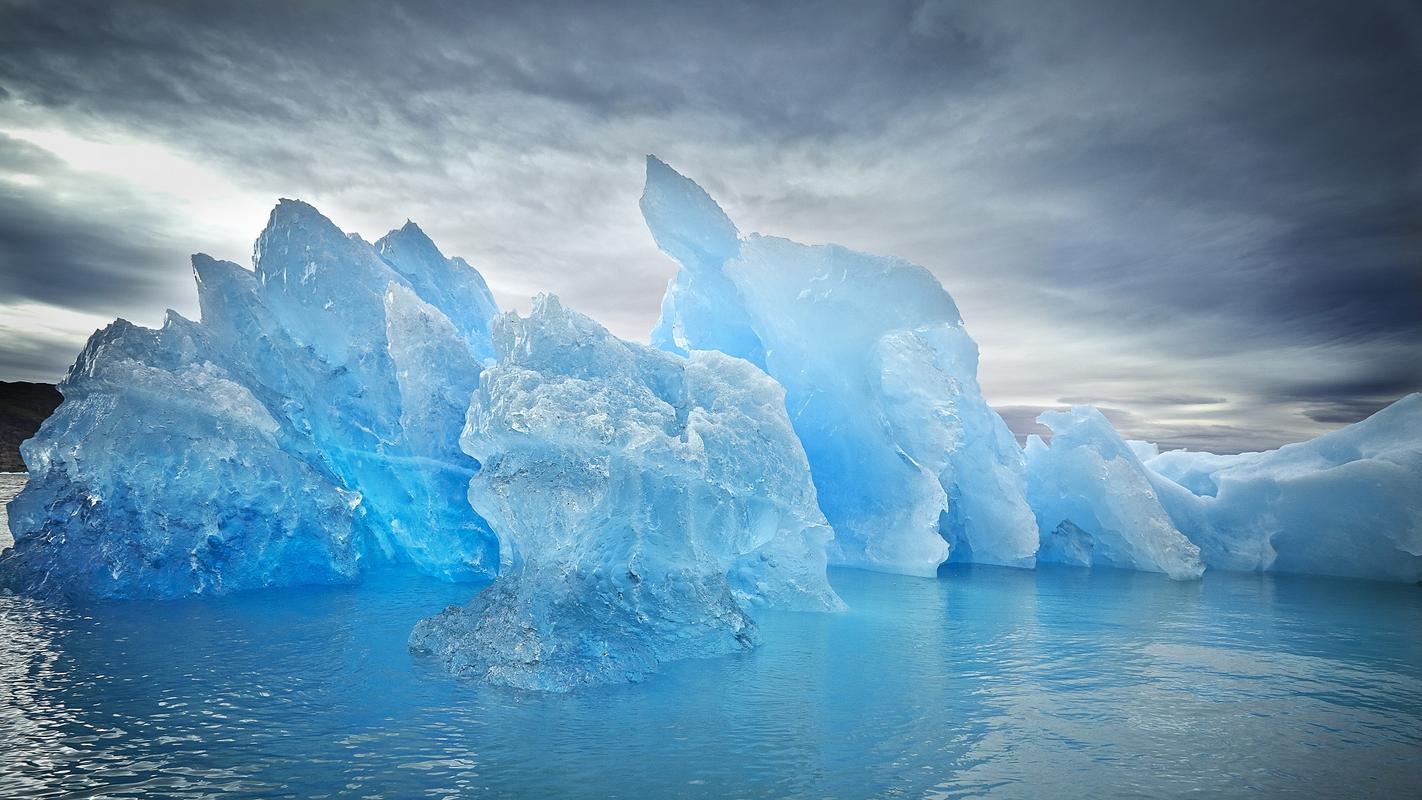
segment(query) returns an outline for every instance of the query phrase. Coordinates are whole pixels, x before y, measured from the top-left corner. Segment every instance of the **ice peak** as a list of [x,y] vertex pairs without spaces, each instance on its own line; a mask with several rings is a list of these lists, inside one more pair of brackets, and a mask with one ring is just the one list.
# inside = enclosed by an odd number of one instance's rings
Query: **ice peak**
[[640,206],[649,228],[659,247],[670,254],[689,269],[704,267],[714,269],[734,256],[740,249],[740,235],[735,225],[711,196],[695,182],[684,176],[653,155],[647,155],[646,178]]
[[325,222],[334,226],[320,211],[310,204],[302,200],[286,198],[280,198],[269,216],[268,229],[283,227],[307,221]]
[[313,206],[300,200],[282,198],[273,209],[266,225],[255,244],[253,258],[257,271],[270,278],[268,273],[277,271],[264,264],[265,258],[277,253],[283,254],[281,267],[288,258],[303,252],[328,251],[349,242],[344,233]]
[[488,339],[488,325],[498,312],[497,306],[483,278],[476,269],[461,258],[447,258],[426,233],[414,222],[407,220],[403,226],[388,233],[374,244],[374,252],[403,279],[407,280],[420,298],[434,306],[452,322],[480,360],[493,356]]
[[563,372],[584,377],[608,374],[624,367],[626,347],[601,325],[577,311],[566,308],[555,294],[541,293],[533,299],[529,315],[521,318],[516,312],[509,312],[496,319],[492,325],[493,347],[500,361],[532,368],[547,368],[553,364]]
[[1053,430],[1053,441],[1070,437],[1090,440],[1095,448],[1107,457],[1127,457],[1138,461],[1133,450],[1121,439],[1107,418],[1094,405],[1071,405],[1070,410],[1050,409],[1042,412],[1035,421]]
[[[415,223],[407,219],[403,226],[388,233],[375,243],[376,250],[383,257],[393,262],[414,260],[425,261],[444,261],[445,257],[430,237]],[[408,257],[404,259],[400,258],[401,254]]]
[[1422,415],[1422,392],[1412,392],[1402,397],[1355,424],[1360,425],[1366,425],[1370,428],[1384,429],[1409,416],[1416,415]]
[[565,312],[558,296],[552,293],[542,292],[533,298],[529,317],[553,317],[560,316]]
[[250,280],[253,274],[250,270],[230,261],[217,259],[205,253],[192,253],[191,260],[192,269],[200,291],[205,285],[217,283],[244,275]]
[[325,251],[343,252],[353,244],[370,246],[362,240],[343,231],[330,219],[309,203],[282,197],[273,209],[266,225],[258,240],[259,255],[264,242],[280,241],[286,244],[300,244],[309,249],[318,248]]

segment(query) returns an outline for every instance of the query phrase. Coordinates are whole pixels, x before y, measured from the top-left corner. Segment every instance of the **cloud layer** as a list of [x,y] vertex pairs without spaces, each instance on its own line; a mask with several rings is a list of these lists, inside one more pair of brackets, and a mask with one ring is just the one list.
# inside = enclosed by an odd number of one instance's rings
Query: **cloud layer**
[[645,338],[673,265],[656,252],[636,212],[642,154],[653,151],[707,186],[743,228],[903,256],[931,268],[955,295],[981,348],[987,397],[1025,420],[1028,410],[1085,400],[1111,408],[1128,435],[1221,450],[1274,446],[1348,422],[1422,383],[1422,20],[1408,3],[957,3],[669,4],[265,3],[218,4],[0,2],[0,313],[15,320],[53,308],[54,325],[0,324],[0,378],[58,378],[94,320],[119,315],[154,323],[165,305],[194,312],[185,255],[200,250],[239,260],[278,195],[310,200],[344,227],[374,236],[413,217],[446,249],[476,263],[506,307],[549,289],[629,338]]

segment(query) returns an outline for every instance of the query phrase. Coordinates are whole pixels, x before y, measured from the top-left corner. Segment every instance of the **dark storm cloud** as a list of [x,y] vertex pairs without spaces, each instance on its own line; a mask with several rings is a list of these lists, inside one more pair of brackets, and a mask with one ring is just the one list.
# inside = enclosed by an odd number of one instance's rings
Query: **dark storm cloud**
[[[0,182],[0,280],[0,293],[9,301],[25,300],[97,310],[121,308],[130,299],[152,300],[170,293],[174,276],[171,251],[151,241],[151,234],[142,228],[141,207],[131,199],[111,194],[104,198],[105,213],[87,218],[76,218],[69,209],[53,203],[48,189]],[[38,149],[0,134],[0,168],[8,167],[23,174],[34,168],[45,172],[52,184],[61,174]]]
[[265,124],[334,114],[358,123],[368,121],[365,101],[394,111],[425,128],[442,124],[439,108],[424,101],[437,93],[506,90],[571,104],[600,115],[661,114],[686,106],[731,113],[760,132],[817,134],[882,118],[898,104],[968,82],[985,72],[988,55],[969,32],[946,25],[930,40],[913,32],[914,4],[708,4],[464,3],[305,3],[271,2],[183,4],[179,3],[12,3],[2,65],[5,81],[37,102],[171,121],[185,105],[200,101],[203,114],[258,115]]
[[1329,403],[1306,409],[1303,413],[1312,420],[1323,423],[1350,424],[1365,419],[1388,405],[1392,401],[1364,401],[1348,400],[1344,401]]
[[1422,384],[1422,355],[1413,350],[1396,364],[1378,371],[1380,376],[1349,380],[1314,379],[1283,384],[1274,389],[1278,397],[1296,402],[1302,406],[1302,414],[1319,423],[1347,424],[1364,419],[1405,393],[1417,390]]
[[1422,368],[1422,360],[1413,359],[1409,364],[1398,363],[1387,377],[1352,379],[1308,378],[1277,385],[1272,391],[1280,397],[1312,401],[1336,401],[1358,396],[1375,397],[1393,397],[1405,391],[1412,386]]
[[1126,397],[1095,396],[1091,397],[1061,397],[1057,402],[1066,405],[1112,403],[1120,403],[1136,406],[1206,406],[1222,404],[1228,402],[1227,398],[1189,395],[1137,395]]
[[1320,335],[1347,338],[1369,338],[1392,332],[1416,333],[1422,330],[1422,203],[1422,194],[1398,192],[1390,203],[1369,199],[1290,232],[1273,243],[1267,255],[1274,261],[1288,265],[1280,274],[1284,279],[1277,291],[1256,295],[1267,319],[1286,320],[1300,327],[1317,327]]
[[[1359,386],[1422,389],[1416,367],[1422,332],[1422,12],[1409,3],[1222,2],[964,3],[959,2],[636,4],[533,3],[0,3],[0,127],[51,124],[100,140],[123,129],[219,169],[245,191],[316,199],[379,231],[409,216],[484,270],[502,303],[548,288],[630,336],[648,329],[671,266],[654,252],[635,212],[639,158],[654,149],[703,183],[750,229],[903,254],[934,269],[954,292],[983,348],[988,392],[1033,409],[1061,396],[1110,405],[1133,431],[1197,443],[1244,434],[1251,444],[1296,438],[1388,399]],[[54,185],[76,186],[74,173],[42,152],[0,148],[0,170],[34,172],[47,182],[0,185],[0,247],[6,291],[91,312],[149,301],[167,281],[190,293],[177,249],[215,249],[210,242],[176,243],[166,213],[112,187],[89,199],[57,201]],[[1318,394],[1293,390],[1306,381],[1334,387]]]
[[[115,311],[134,299],[160,302],[172,294],[173,279],[183,273],[181,262],[175,264],[171,244],[160,240],[149,226],[157,224],[139,198],[72,173],[58,160],[40,148],[0,133],[0,174],[44,175],[43,183],[32,185],[0,180],[0,286],[0,293],[8,302],[29,301],[94,310]],[[80,194],[88,196],[80,214],[58,197]]]
[[54,382],[63,376],[65,370],[55,373],[55,364],[67,364],[75,359],[75,348],[72,340],[26,331],[15,331],[5,330],[6,338],[0,349],[0,374],[5,375],[7,380],[33,380],[41,382]]
[[[512,138],[528,151],[585,149],[574,127],[529,123],[512,104],[486,102],[515,96],[559,107],[582,122],[695,114],[729,134],[767,142],[870,131],[913,103],[974,82],[990,71],[989,56],[967,35],[953,30],[928,41],[912,32],[909,4],[853,7],[854,25],[832,7],[808,14],[803,8],[748,3],[626,6],[573,3],[341,3],[141,4],[104,2],[89,4],[20,3],[8,15],[7,34],[0,34],[0,78],[29,102],[108,122],[118,120],[245,169],[276,173],[316,187],[343,186],[355,169],[436,173],[491,138]],[[330,155],[315,154],[312,142],[325,142]]]
[[[1073,78],[1102,88],[1045,135],[1049,140],[1022,173],[1028,192],[1089,190],[1095,218],[1085,230],[1045,230],[1051,262],[1038,274],[1044,283],[1087,296],[1084,308],[1116,306],[1114,317],[1132,325],[1204,313],[1221,318],[1220,338],[1182,343],[1205,351],[1296,338],[1318,341],[1402,332],[1422,340],[1422,205],[1418,201],[1419,135],[1422,131],[1422,40],[1416,36],[1416,8],[1385,4],[1131,4],[1111,6],[1115,12],[1049,20],[1055,31],[1029,33],[1028,57],[1050,67],[1051,44],[1078,37],[1084,54],[1061,67],[1067,75],[1061,94],[1070,92]],[[1114,60],[1121,75],[1100,74]]]

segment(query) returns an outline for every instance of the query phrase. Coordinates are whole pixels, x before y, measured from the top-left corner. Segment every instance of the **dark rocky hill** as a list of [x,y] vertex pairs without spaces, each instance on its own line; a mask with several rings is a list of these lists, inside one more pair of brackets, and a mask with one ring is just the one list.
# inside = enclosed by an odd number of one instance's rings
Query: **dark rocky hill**
[[20,443],[34,434],[41,424],[61,402],[62,396],[54,385],[45,383],[15,382],[0,381],[0,472],[21,472],[26,470],[19,452]]

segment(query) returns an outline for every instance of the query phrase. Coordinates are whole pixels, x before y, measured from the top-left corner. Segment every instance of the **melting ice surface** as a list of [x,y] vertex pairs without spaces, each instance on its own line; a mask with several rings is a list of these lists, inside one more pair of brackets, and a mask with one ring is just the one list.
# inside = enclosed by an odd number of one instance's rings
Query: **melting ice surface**
[[665,296],[652,343],[674,352],[713,349],[750,360],[785,386],[788,412],[807,453],[824,512],[837,534],[831,552],[838,563],[912,575],[931,575],[948,556],[983,563],[1030,566],[1038,546],[1038,529],[1024,494],[1023,455],[1004,422],[985,402],[977,382],[978,352],[951,297],[927,269],[901,260],[860,253],[836,246],[806,246],[784,239],[754,234],[743,237],[709,194],[656,158],[649,156],[642,211],[658,246],[682,265]]
[[655,680],[562,694],[518,692],[450,679],[435,663],[409,654],[404,641],[418,619],[470,596],[471,587],[414,576],[372,576],[358,586],[279,589],[228,597],[86,605],[67,610],[20,597],[0,597],[0,796],[305,798],[314,796],[640,798],[928,797],[933,798],[1411,797],[1422,776],[1422,593],[1415,585],[1208,571],[1201,581],[1173,582],[1158,574],[1042,565],[1037,571],[950,565],[937,581],[838,569],[830,577],[850,610],[835,614],[763,614],[758,620],[766,644],[749,652],[669,663]]
[[752,364],[715,352],[695,352],[688,358],[619,340],[595,322],[542,295],[527,318],[511,314],[496,320],[493,337],[498,363],[484,372],[470,408],[462,444],[483,465],[469,486],[469,501],[499,536],[501,568],[497,580],[469,603],[420,622],[410,639],[413,649],[438,656],[452,671],[515,687],[564,690],[582,685],[640,678],[668,660],[741,651],[758,641],[753,609],[830,610],[843,606],[826,580],[824,545],[833,535],[818,508],[803,452],[784,412],[784,390]]

